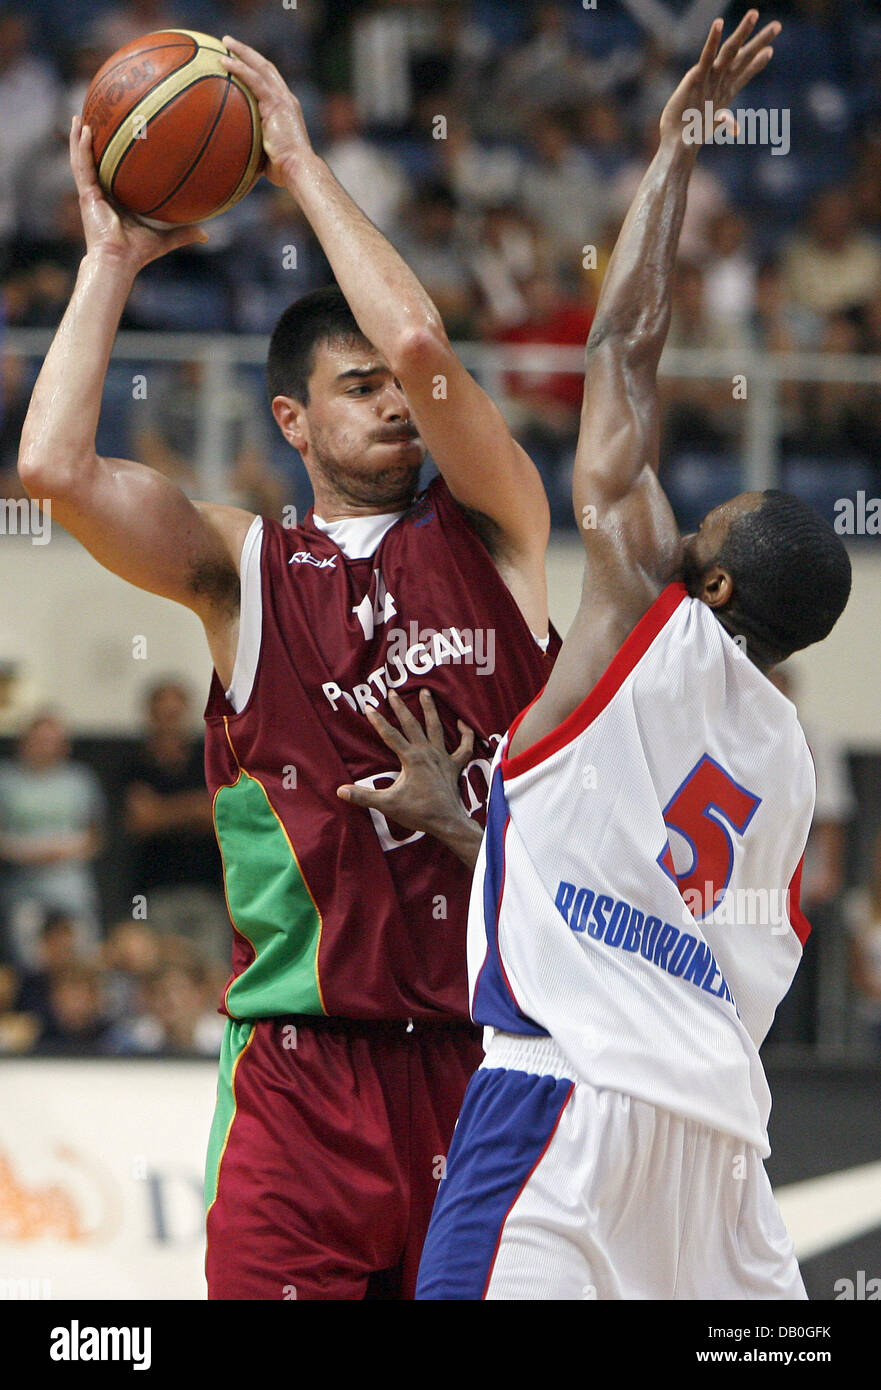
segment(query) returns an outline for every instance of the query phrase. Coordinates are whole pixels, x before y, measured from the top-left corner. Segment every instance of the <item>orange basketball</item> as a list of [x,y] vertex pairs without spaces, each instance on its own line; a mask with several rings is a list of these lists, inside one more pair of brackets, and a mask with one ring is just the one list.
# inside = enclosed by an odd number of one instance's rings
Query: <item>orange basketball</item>
[[190,224],[216,216],[240,200],[255,183],[264,162],[258,104],[246,86],[223,67],[219,58],[228,51],[217,38],[182,28],[149,34],[123,47],[104,64],[89,87],[83,109],[83,122],[90,127],[99,181],[105,192],[120,206],[139,217],[169,224]]

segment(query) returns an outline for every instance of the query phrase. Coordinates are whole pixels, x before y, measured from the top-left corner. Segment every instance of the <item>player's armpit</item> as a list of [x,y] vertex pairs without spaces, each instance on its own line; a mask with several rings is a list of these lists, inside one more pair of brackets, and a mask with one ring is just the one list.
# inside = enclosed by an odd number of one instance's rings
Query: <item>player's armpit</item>
[[181,489],[157,471],[134,461],[96,456],[81,459],[62,476],[56,472],[52,477],[21,469],[22,480],[28,493],[41,503],[50,502],[52,521],[73,534],[105,568],[136,586],[185,605],[207,621],[224,612],[234,617],[238,608],[238,567],[242,544],[253,516],[239,509],[192,502]]

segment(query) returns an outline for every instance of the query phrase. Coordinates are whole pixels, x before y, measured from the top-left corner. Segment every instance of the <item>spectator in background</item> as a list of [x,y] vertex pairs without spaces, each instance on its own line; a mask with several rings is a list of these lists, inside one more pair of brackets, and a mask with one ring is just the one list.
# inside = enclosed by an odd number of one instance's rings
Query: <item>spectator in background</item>
[[211,802],[205,786],[203,746],[190,733],[190,702],[187,690],[176,680],[163,680],[148,691],[145,703],[147,730],[142,745],[125,770],[125,826],[134,854],[129,888],[133,899],[146,898],[146,923],[157,932],[187,937],[211,959],[226,962],[229,952],[228,919],[221,887],[221,865],[214,835]]
[[720,350],[741,346],[745,337],[739,325],[721,321],[710,313],[706,293],[706,276],[700,265],[683,259],[676,266],[670,330],[668,337],[668,345],[675,348],[693,348],[704,351]]
[[[137,458],[166,475],[190,495],[199,490],[196,468],[201,394],[203,387],[204,365],[199,361],[186,362],[166,373],[152,372],[147,394],[134,411],[133,443]],[[270,470],[267,463],[269,440],[263,409],[241,380],[233,378],[228,389],[211,397],[211,408],[214,418],[223,422],[231,464],[220,493],[216,489],[212,500],[249,509],[279,519],[284,499],[281,483]]]
[[[832,737],[799,714],[816,771],[816,800],[813,820],[805,852],[801,882],[801,906],[812,927],[812,938],[789,992],[779,1008],[768,1040],[770,1044],[791,1043],[816,1045],[821,1040],[819,1027],[832,1010],[827,1002],[833,997],[837,979],[843,972],[840,949],[841,923],[838,901],[844,885],[846,830],[857,809],[844,750]],[[780,665],[769,674],[772,682],[789,699],[795,701],[797,690],[792,667]]]
[[7,10],[0,15],[0,185],[0,239],[9,238],[17,223],[16,186],[19,174],[27,166],[32,151],[51,130],[57,105],[58,89],[55,77],[46,61],[31,51],[30,19],[24,8]]
[[860,346],[862,351],[871,354],[881,356],[881,291],[864,305],[861,317],[861,328],[862,332]]
[[[788,296],[779,258],[769,257],[761,261],[756,269],[754,302],[748,323],[749,336],[752,345],[759,351],[781,353],[813,350],[820,340],[823,324],[821,316],[793,302]],[[792,384],[786,383],[784,389]]]
[[[662,110],[681,79],[681,56],[671,51],[671,42],[680,37],[669,32],[664,35],[646,35],[640,53],[640,63],[638,77],[633,89],[631,119],[634,129],[642,131],[644,143],[651,141],[656,133],[658,111]],[[694,173],[701,168],[699,163]]]
[[450,337],[470,337],[473,330],[473,316],[476,305],[475,292],[464,254],[459,248],[459,239],[456,234],[457,202],[448,184],[441,180],[430,180],[415,189],[403,225],[405,229],[395,242],[396,248],[422,284],[436,306]]
[[597,243],[607,218],[608,201],[606,183],[589,157],[573,140],[566,119],[558,112],[547,111],[537,116],[530,125],[530,137],[534,150],[534,158],[523,168],[519,197],[524,208],[544,230],[558,260],[574,274],[583,260],[583,246]]
[[704,265],[704,299],[708,316],[731,328],[740,340],[755,305],[756,280],[755,261],[749,245],[747,223],[740,213],[726,208],[709,221],[707,240],[707,256]]
[[[815,349],[822,333],[823,321],[820,316],[791,302],[788,297],[779,261],[776,257],[768,257],[759,264],[756,271],[754,304],[746,325],[749,345],[759,352],[782,353],[809,351]],[[777,386],[777,397],[780,408],[780,441],[788,452],[798,449],[801,430],[801,412],[802,384],[794,380],[781,380]]]
[[16,758],[0,763],[0,909],[8,927],[13,958],[22,966],[34,968],[38,961],[38,934],[46,913],[54,910],[74,916],[80,925],[81,950],[97,943],[100,932],[100,903],[92,864],[100,849],[106,802],[97,778],[90,768],[71,760],[68,734],[60,718],[48,712],[37,715],[25,728],[19,740]]
[[20,985],[18,974],[12,966],[0,964],[0,1055],[20,1054],[30,1051],[39,1036],[40,1030],[39,1020],[32,1014],[22,1010],[17,1001]]
[[881,244],[858,225],[852,195],[845,187],[824,190],[811,204],[807,229],[790,240],[785,250],[783,264],[788,294],[796,304],[820,314],[839,313],[861,307],[881,291]]
[[102,950],[102,962],[105,974],[105,988],[109,1015],[117,1022],[135,1017],[140,1007],[146,981],[160,966],[163,941],[145,921],[123,919],[114,925],[108,934]]
[[9,319],[17,325],[32,327],[54,327],[58,324],[70,295],[82,253],[82,233],[76,193],[71,181],[69,158],[69,133],[71,116],[82,102],[82,94],[72,100],[70,91],[58,90],[52,123],[19,166],[15,179],[15,193],[18,212],[16,234],[9,244],[7,293],[12,290]]
[[[513,372],[506,375],[501,407],[514,433],[540,469],[549,501],[553,525],[569,526],[573,524],[570,477],[579,426],[583,391],[583,369],[572,371]],[[593,319],[592,311],[583,302],[569,297],[551,271],[538,269],[521,287],[528,313],[518,324],[500,329],[494,336],[499,343],[577,347],[583,353]]]
[[606,180],[615,177],[629,160],[630,148],[621,107],[614,100],[607,98],[597,98],[586,105],[582,112],[577,114],[577,135]]
[[857,1016],[867,1030],[874,1050],[881,1054],[881,832],[875,837],[867,882],[850,893],[844,906],[849,934],[849,959],[850,981],[855,992]]
[[191,960],[166,961],[145,981],[143,993],[143,1010],[137,1017],[119,1023],[113,1032],[112,1043],[114,1051],[166,1056],[191,1055],[217,1056],[220,1051],[225,1022],[214,1006],[215,982],[204,963],[194,956]]
[[16,734],[42,703],[37,682],[31,674],[25,661],[15,656],[0,656],[0,736]]
[[571,8],[559,3],[539,3],[533,9],[531,37],[504,56],[489,105],[498,122],[507,121],[508,128],[531,118],[535,112],[562,105],[578,109],[595,96],[607,93],[637,76],[642,64],[642,54],[637,44],[623,44],[596,58],[587,55],[572,36]]
[[[72,116],[82,108],[84,91],[67,89],[58,92],[53,119],[25,165],[19,169],[17,178],[18,234],[27,243],[52,244],[70,232],[70,223],[64,205],[72,197],[76,202],[76,194],[71,181],[69,138]],[[82,231],[76,239],[77,256],[81,255]]]
[[55,327],[61,319],[75,279],[73,269],[66,264],[66,255],[63,242],[61,237],[47,248],[45,244],[17,242],[13,250],[10,277],[3,287],[9,321],[12,326],[35,328]]
[[[0,349],[0,489],[4,498],[25,496],[20,483],[16,488],[18,450],[21,430],[27,410],[29,394],[31,388],[24,359]],[[2,313],[2,302],[7,300],[7,294],[0,292],[0,313]],[[0,701],[0,727],[2,727],[2,701]]]
[[[718,179],[699,161],[691,174],[679,245],[681,259],[701,266],[709,250],[709,232],[711,223],[728,207],[725,191]],[[640,153],[623,165],[607,190],[608,213],[619,225],[623,222],[648,166],[657,150],[659,133],[656,110],[653,106],[653,114],[642,126]]]
[[[853,191],[856,216],[863,225],[881,228],[881,121],[877,120],[866,127],[854,151],[856,170],[853,179]],[[881,78],[881,52],[879,52],[878,72]]]
[[313,36],[320,19],[324,0],[309,0],[309,4],[267,4],[265,0],[222,0],[217,6],[212,32],[219,37],[228,34],[251,46],[279,67],[287,82],[294,86],[308,119],[314,90],[309,79],[314,68],[313,51]]
[[87,1056],[106,1052],[109,1029],[101,973],[95,965],[79,962],[65,967],[51,978],[47,1022],[33,1050],[38,1054],[57,1056]]
[[579,107],[592,92],[589,65],[572,41],[565,7],[558,3],[543,3],[535,6],[531,21],[532,33],[524,43],[508,52],[502,60],[492,104],[497,113],[521,120],[552,106],[565,105]]
[[443,0],[424,9],[423,16],[428,23],[426,29],[411,46],[410,75],[414,91],[430,100],[436,112],[468,113],[472,110],[479,112],[485,107],[484,97],[496,48],[495,36],[476,18],[471,0]]
[[353,97],[344,91],[327,96],[323,112],[324,138],[323,157],[337,179],[370,220],[387,236],[394,236],[402,203],[409,191],[407,179],[399,162],[377,142],[366,138],[363,133],[363,124]]
[[279,306],[329,282],[332,275],[319,244],[299,207],[286,191],[266,185],[259,188],[238,206],[248,213],[234,236],[234,248],[230,270],[235,328],[241,332],[270,333],[278,318]]
[[[697,379],[665,377],[660,381],[660,396],[663,412],[663,435],[662,457],[690,448],[717,450],[725,448],[742,424],[742,409],[733,399],[730,380],[715,378]],[[703,270],[693,262],[681,261],[676,267],[672,314],[667,343],[668,348],[685,348],[704,352],[729,349],[744,345],[745,329],[730,322],[726,323],[710,314],[705,299]]]
[[[833,466],[844,456],[860,456],[867,461],[875,461],[881,449],[881,416],[877,389],[855,382],[820,381],[804,383],[801,389],[801,408],[795,443],[804,453],[826,457]],[[828,356],[858,353],[862,344],[858,321],[843,312],[827,315],[816,348]]]
[[123,4],[110,7],[96,17],[93,23],[90,34],[91,41],[109,55],[125,45],[147,34],[182,26],[179,12],[165,0],[124,0]]
[[503,203],[487,208],[479,223],[475,240],[468,254],[468,266],[480,299],[477,318],[480,336],[490,337],[525,320],[530,312],[521,286],[537,272],[541,263],[547,259],[547,247],[533,223],[513,203]]
[[383,3],[362,3],[358,5],[350,35],[350,69],[353,93],[359,113],[368,125],[399,129],[406,127],[412,113],[414,92],[410,68],[410,41],[414,20],[418,21],[418,15],[399,6]]
[[40,932],[36,956],[36,968],[22,971],[17,1004],[19,1009],[35,1016],[43,1029],[48,1025],[52,982],[64,969],[82,962],[82,932],[75,918],[60,912],[51,912],[47,916]]
[[454,116],[448,123],[446,139],[438,141],[441,170],[459,203],[466,212],[511,205],[521,176],[522,161],[516,149],[509,145],[490,146],[475,139],[470,125],[463,119]]

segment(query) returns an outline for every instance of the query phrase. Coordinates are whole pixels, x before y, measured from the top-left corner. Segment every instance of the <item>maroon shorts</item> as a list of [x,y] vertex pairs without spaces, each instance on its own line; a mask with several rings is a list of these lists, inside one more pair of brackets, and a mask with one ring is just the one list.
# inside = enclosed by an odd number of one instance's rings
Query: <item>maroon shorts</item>
[[219,1086],[206,1173],[207,1233],[206,1271],[210,1298],[243,1300],[413,1298],[421,1251],[448,1148],[468,1080],[483,1057],[479,1031],[465,1024],[380,1024],[297,1018],[228,1023],[221,1056]]

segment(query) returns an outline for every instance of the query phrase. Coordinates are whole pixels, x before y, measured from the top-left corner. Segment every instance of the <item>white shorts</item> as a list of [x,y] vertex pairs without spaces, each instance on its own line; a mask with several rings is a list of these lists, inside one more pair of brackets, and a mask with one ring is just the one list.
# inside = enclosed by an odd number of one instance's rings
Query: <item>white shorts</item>
[[807,1298],[794,1253],[757,1150],[743,1141],[620,1093],[573,1080],[569,1064],[552,1040],[496,1033],[466,1093],[425,1245],[416,1297],[422,1299],[581,1300],[585,1299],[778,1300]]

